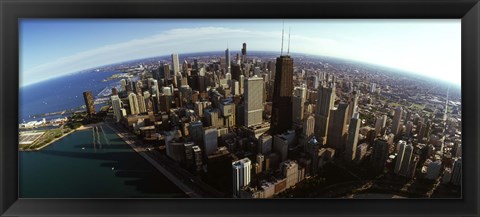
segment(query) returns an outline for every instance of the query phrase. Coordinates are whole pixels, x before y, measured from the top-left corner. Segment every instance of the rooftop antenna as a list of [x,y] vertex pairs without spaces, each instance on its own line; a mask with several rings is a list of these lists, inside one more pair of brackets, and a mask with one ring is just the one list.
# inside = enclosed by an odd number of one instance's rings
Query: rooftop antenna
[[283,47],[284,33],[284,21],[282,21],[282,37],[281,52],[281,57],[283,54]]
[[288,42],[288,46],[287,57],[289,55],[290,45],[290,26],[289,28],[289,35]]

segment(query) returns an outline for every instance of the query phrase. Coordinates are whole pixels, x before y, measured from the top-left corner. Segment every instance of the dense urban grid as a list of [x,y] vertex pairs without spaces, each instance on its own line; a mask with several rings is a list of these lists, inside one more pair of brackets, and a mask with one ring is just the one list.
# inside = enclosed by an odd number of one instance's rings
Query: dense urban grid
[[[95,99],[90,90],[83,93],[87,114],[79,117],[88,122],[105,122],[134,148],[191,197],[232,197],[236,198],[309,197],[329,198],[334,197],[355,198],[367,195],[389,194],[395,197],[422,198],[430,197],[445,198],[460,198],[462,170],[461,117],[461,101],[458,88],[434,81],[355,62],[284,52],[276,58],[272,53],[247,53],[246,42],[233,59],[228,48],[223,55],[205,53],[181,56],[172,53],[171,58],[150,59],[110,66],[124,71],[108,79],[121,79],[118,87],[112,89],[108,99]],[[108,106],[97,112],[94,105],[99,100],[108,101]]]

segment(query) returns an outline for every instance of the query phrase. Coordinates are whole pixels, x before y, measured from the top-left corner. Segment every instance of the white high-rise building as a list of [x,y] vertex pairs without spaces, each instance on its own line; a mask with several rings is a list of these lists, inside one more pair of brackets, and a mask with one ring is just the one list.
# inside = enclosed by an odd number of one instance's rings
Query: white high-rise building
[[230,80],[230,86],[232,95],[236,96],[240,95],[240,83],[238,81],[234,80]]
[[242,73],[240,76],[240,82],[239,80],[240,84],[239,86],[240,94],[242,95],[244,94],[245,86],[244,87],[245,83],[244,85],[245,81],[244,83],[245,79],[245,77]]
[[139,113],[146,113],[146,109],[145,98],[141,95],[143,94],[138,93],[140,94],[137,94],[138,105]]
[[259,124],[263,122],[263,111],[264,107],[263,105],[264,87],[264,83],[262,78],[255,76],[251,78],[245,79],[245,109],[244,122],[245,126],[249,127],[253,125]]
[[121,109],[122,109],[122,103],[118,95],[112,95],[111,97],[112,107],[114,114],[116,122],[119,122],[123,116]]
[[314,133],[315,121],[315,117],[314,119],[313,115],[309,115],[303,122],[303,129],[302,133],[306,138],[310,138]]
[[234,197],[239,197],[239,192],[243,187],[248,186],[251,180],[251,168],[252,168],[250,159],[246,158],[239,160],[232,163],[233,188],[233,193]]
[[177,53],[175,53],[171,55],[172,59],[173,70],[174,72],[174,76],[177,76],[180,72],[180,70],[179,57]]
[[294,93],[292,97],[292,122],[300,125],[301,124],[303,119],[304,119],[304,106],[306,99],[306,88],[305,86],[301,86],[299,87],[295,87],[294,89]]
[[129,101],[130,110],[132,115],[140,114],[139,113],[139,107],[138,102],[137,95],[133,93],[130,93],[128,97]]
[[151,84],[151,88],[152,94],[153,95],[159,96],[160,94],[160,90],[158,85],[158,81],[154,79],[153,79]]

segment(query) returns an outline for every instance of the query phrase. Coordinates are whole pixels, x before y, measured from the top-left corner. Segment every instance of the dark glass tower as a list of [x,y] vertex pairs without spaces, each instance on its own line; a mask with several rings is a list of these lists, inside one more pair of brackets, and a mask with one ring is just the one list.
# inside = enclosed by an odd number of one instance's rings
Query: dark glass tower
[[91,116],[95,115],[96,111],[95,110],[94,102],[94,98],[91,91],[86,91],[84,92],[83,93],[84,99],[86,107],[87,113],[90,117]]
[[232,79],[237,80],[235,81],[240,81],[241,70],[240,65],[239,65],[235,63],[231,65],[231,71]]
[[288,130],[292,125],[292,121],[291,117],[292,111],[292,103],[293,81],[293,59],[289,56],[279,56],[276,61],[276,70],[274,84],[274,91],[272,101],[272,109],[271,126],[271,130],[272,134],[277,134],[282,133]]
[[242,51],[242,61],[240,62],[245,63],[246,63],[246,50],[247,44],[245,43],[243,43],[241,53]]

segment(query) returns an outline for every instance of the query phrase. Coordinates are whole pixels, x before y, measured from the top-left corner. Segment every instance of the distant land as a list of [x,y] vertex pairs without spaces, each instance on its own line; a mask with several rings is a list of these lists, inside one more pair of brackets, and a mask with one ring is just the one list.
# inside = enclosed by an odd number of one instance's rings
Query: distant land
[[[326,61],[334,61],[342,63],[353,64],[360,64],[375,70],[380,70],[384,72],[390,73],[394,73],[403,75],[418,79],[424,80],[426,82],[440,82],[453,88],[460,90],[462,84],[457,84],[452,82],[448,82],[437,78],[425,76],[414,72],[373,63],[365,62],[357,60],[345,59],[337,57],[317,55],[313,54],[299,53],[292,52],[291,55],[293,57],[305,56],[306,57],[316,57],[320,59],[324,59]],[[103,68],[114,67],[123,64],[133,64],[147,61],[164,60],[171,61],[171,55],[162,55],[160,56],[155,56],[136,59],[109,64],[93,67],[88,68],[79,71],[63,74],[59,76],[47,79],[34,82],[27,85],[21,85],[21,87],[25,87],[50,80],[79,73],[86,72],[90,72],[99,69]],[[196,56],[205,56],[209,55],[216,56],[223,56],[225,51],[209,51],[207,52],[199,52],[179,54],[179,58],[182,59],[191,57]],[[279,52],[271,51],[249,51],[249,56],[261,55],[262,57],[269,56],[276,58],[279,54]],[[232,56],[237,53],[241,53],[241,50],[229,50]]]

